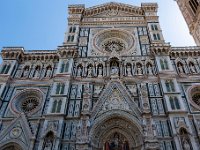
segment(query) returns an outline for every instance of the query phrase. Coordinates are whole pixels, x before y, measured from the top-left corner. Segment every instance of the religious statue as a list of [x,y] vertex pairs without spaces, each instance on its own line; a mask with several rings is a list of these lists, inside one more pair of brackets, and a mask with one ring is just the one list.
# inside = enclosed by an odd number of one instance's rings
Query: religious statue
[[111,71],[111,75],[118,75],[118,71],[119,71],[117,66],[112,66]]
[[66,123],[65,132],[65,137],[66,139],[70,139],[70,135],[71,127],[69,123],[67,125]]
[[52,73],[51,67],[48,67],[46,73],[46,77],[51,77],[51,71]]
[[45,145],[44,150],[51,150],[52,149],[52,145],[51,141],[47,141]]
[[114,62],[111,67],[111,75],[119,75],[119,69],[116,62]]
[[82,85],[79,85],[77,91],[77,98],[81,98],[82,96]]
[[81,77],[82,73],[82,68],[79,66],[77,70],[77,77]]
[[103,70],[102,66],[99,66],[98,69],[98,75],[100,78],[103,74]]
[[77,126],[76,131],[76,136],[79,142],[83,141],[82,140],[82,120],[80,120]]
[[131,70],[132,72],[131,66],[128,65],[126,69],[127,73],[127,76],[132,76]]
[[196,73],[196,70],[194,65],[192,64],[191,63],[190,68],[191,73]]
[[179,73],[184,73],[184,70],[182,65],[179,65],[178,68]]
[[149,64],[147,68],[147,72],[149,75],[153,74],[152,70],[152,66],[150,65]]
[[91,65],[88,69],[88,75],[86,76],[91,77],[92,77],[93,73],[93,71]]
[[137,85],[135,84],[130,86],[129,85],[130,91],[134,96],[137,96]]
[[26,67],[23,72],[22,78],[23,77],[27,78],[29,74],[29,67]]
[[185,137],[184,138],[183,136],[182,141],[183,150],[191,150],[189,142],[187,141]]
[[71,88],[71,92],[70,97],[73,99],[75,99],[76,93],[76,87],[73,86],[73,88]]
[[95,85],[94,88],[94,96],[98,96],[100,93],[102,89],[102,86],[98,85]]
[[40,72],[40,68],[36,67],[38,68],[35,69],[34,78],[39,78]]
[[78,103],[76,103],[74,112],[74,116],[78,117],[79,115],[80,108],[80,104]]
[[138,75],[142,75],[143,73],[142,67],[139,65],[137,67],[137,73]]

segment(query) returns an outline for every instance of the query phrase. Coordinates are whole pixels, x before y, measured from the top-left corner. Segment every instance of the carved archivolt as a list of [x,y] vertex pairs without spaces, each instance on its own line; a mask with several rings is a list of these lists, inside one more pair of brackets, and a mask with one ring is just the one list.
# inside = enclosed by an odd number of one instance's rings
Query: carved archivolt
[[95,148],[103,148],[103,146],[109,139],[109,137],[116,133],[119,134],[123,135],[123,136],[128,143],[129,143],[129,147],[133,148],[137,148],[141,146],[143,143],[142,136],[142,127],[139,125],[137,120],[130,116],[126,113],[122,111],[114,111],[111,113],[106,113],[95,120],[92,128],[90,132],[90,134],[92,145]]

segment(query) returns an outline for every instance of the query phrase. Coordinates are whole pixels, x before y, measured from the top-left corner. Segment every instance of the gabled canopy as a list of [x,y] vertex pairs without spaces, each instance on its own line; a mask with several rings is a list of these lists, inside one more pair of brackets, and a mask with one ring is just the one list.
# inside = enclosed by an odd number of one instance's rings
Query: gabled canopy
[[139,16],[144,15],[144,13],[142,9],[140,8],[142,7],[134,6],[130,5],[121,3],[111,2],[110,3],[106,3],[101,5],[99,5],[85,9],[84,16],[88,17],[95,16],[104,12],[110,11],[112,12],[116,11],[120,11],[126,13],[134,15],[138,15]]

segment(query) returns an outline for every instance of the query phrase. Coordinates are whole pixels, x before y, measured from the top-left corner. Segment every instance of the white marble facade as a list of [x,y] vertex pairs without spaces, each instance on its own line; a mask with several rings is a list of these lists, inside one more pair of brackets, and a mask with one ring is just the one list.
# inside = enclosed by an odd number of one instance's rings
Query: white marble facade
[[164,41],[157,14],[157,3],[142,3],[141,7],[112,2],[89,8],[86,8],[82,5],[69,5],[68,10],[69,15],[67,32],[63,45],[52,51],[27,51],[21,47],[3,47],[2,54],[3,62],[0,69],[0,150],[7,150],[199,150],[200,118],[200,47],[173,47]]

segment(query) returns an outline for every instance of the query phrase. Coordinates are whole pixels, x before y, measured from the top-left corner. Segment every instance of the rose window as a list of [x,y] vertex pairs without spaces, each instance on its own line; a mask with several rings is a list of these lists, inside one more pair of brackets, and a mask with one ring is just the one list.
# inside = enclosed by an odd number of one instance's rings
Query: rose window
[[17,95],[12,99],[10,105],[11,103],[11,109],[13,113],[22,113],[22,112],[27,114],[30,115],[37,112],[38,111],[39,111],[42,105],[42,101],[43,95],[41,91],[36,89],[28,89],[24,90]]
[[109,40],[102,45],[103,49],[109,52],[115,51],[119,52],[124,50],[126,48],[125,44],[121,41],[117,40]]
[[125,30],[115,29],[111,29],[109,30],[105,30],[101,31],[94,36],[93,43],[95,48],[100,51],[104,53],[107,52],[111,53],[112,52],[123,53],[132,49],[134,49],[135,41],[133,35],[129,32]]
[[200,85],[193,85],[190,89],[189,87],[188,94],[190,100],[190,104],[192,104],[196,109],[200,109]]
[[34,110],[34,109],[38,107],[39,103],[39,100],[37,98],[33,97],[30,97],[26,98],[23,102],[22,100],[21,107],[22,111],[25,112],[30,112]]
[[197,93],[192,96],[192,101],[199,106],[200,106],[200,93]]

